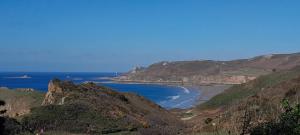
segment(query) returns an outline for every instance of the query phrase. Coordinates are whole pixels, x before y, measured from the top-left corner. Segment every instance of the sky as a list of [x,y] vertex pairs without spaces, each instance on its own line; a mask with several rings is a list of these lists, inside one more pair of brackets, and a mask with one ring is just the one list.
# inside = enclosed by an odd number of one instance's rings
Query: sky
[[253,57],[259,55],[277,53],[287,53],[300,52],[300,0],[295,0],[0,0],[0,71],[35,72],[122,72],[127,71],[136,66],[146,66],[161,61],[201,60],[205,59],[216,60],[229,60]]

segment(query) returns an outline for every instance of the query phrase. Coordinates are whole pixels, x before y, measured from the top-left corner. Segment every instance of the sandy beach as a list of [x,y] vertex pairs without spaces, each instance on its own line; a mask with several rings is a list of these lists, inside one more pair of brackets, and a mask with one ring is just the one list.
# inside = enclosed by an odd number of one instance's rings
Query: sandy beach
[[184,90],[188,89],[189,90],[196,90],[200,92],[200,96],[198,98],[198,102],[195,104],[197,105],[201,104],[209,100],[216,95],[221,93],[225,90],[232,86],[232,85],[216,84],[212,85],[207,85],[191,86],[193,85],[187,86],[181,86],[179,87],[184,88]]
[[183,85],[165,84],[158,84],[160,85],[164,85],[175,86],[180,88],[187,94],[193,91],[198,91],[200,93],[196,103],[192,105],[195,106],[196,106],[200,104],[204,103],[209,100],[213,97],[221,93],[225,90],[231,87],[232,85],[221,84],[203,85]]
[[[181,83],[169,82],[161,82],[143,81],[138,81],[134,80],[126,81],[121,81],[114,79],[110,79],[111,82],[129,84],[150,84],[165,85],[177,87],[181,88],[184,92],[186,94],[188,94],[193,91],[196,91],[200,93],[198,97],[197,96],[197,101],[192,105],[195,106],[196,106],[205,102],[209,100],[216,95],[221,93],[225,90],[232,86],[233,85],[222,84],[218,84],[196,85],[188,84],[182,85]],[[176,98],[175,96],[174,98]]]
[[201,104],[209,100],[216,95],[221,93],[225,90],[231,87],[233,85],[219,85],[215,84],[217,85],[212,85],[208,86],[210,85],[204,86],[198,86],[198,88],[201,94],[200,95],[198,104]]

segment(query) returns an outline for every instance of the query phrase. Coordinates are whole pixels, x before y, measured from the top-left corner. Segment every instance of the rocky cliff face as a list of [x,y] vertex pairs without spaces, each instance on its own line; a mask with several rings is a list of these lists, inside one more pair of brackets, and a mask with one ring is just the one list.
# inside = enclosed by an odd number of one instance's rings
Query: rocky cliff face
[[185,83],[208,84],[206,83],[237,84],[244,83],[248,81],[252,80],[259,76],[271,73],[277,71],[290,69],[300,64],[300,53],[293,54],[285,54],[267,55],[255,57],[250,59],[246,59],[229,61],[211,61],[207,60],[201,61],[189,61],[167,62],[162,62],[151,65],[149,67],[142,70],[136,70],[116,79],[120,81],[150,82],[172,82]]
[[52,80],[48,85],[48,92],[46,94],[43,102],[42,105],[46,105],[53,104],[57,102],[58,99],[59,101],[59,97],[62,97],[63,95],[62,89],[60,85],[60,83],[61,82],[57,81]]

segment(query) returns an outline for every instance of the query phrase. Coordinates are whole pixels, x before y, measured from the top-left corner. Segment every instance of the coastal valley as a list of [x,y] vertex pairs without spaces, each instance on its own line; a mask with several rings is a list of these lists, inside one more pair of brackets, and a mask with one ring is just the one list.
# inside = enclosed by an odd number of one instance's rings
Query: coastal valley
[[0,0],[0,135],[300,135],[300,0]]
[[112,80],[124,83],[128,82],[170,84],[174,83],[178,85],[187,86],[196,86],[203,90],[203,94],[209,95],[205,101],[199,100],[196,106],[186,109],[170,109],[168,110],[137,94],[125,92],[118,92],[108,87],[98,85],[92,82],[88,82],[80,84],[76,84],[70,81],[55,79],[51,80],[48,85],[48,91],[45,93],[29,89],[19,89],[11,90],[7,88],[0,88],[0,100],[4,101],[0,107],[1,113],[1,133],[5,135],[16,134],[48,134],[52,135],[59,134],[93,134],[158,135],[212,135],[216,134],[225,135],[252,134],[256,135],[265,134],[299,134],[299,122],[300,118],[299,114],[300,76],[300,53],[293,54],[279,54],[260,56],[251,59],[228,61],[193,61],[171,62],[162,62],[152,65],[147,68],[138,68]]

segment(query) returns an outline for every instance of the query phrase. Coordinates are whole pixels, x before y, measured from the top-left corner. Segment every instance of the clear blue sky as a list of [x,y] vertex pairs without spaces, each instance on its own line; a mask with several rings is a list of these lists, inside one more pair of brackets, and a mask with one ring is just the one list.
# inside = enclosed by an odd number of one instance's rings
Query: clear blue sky
[[300,52],[300,0],[294,0],[170,0],[0,0],[0,71],[126,71],[137,65],[148,65],[155,62],[162,61],[209,59],[218,60],[226,60],[251,57],[256,55],[276,53]]

